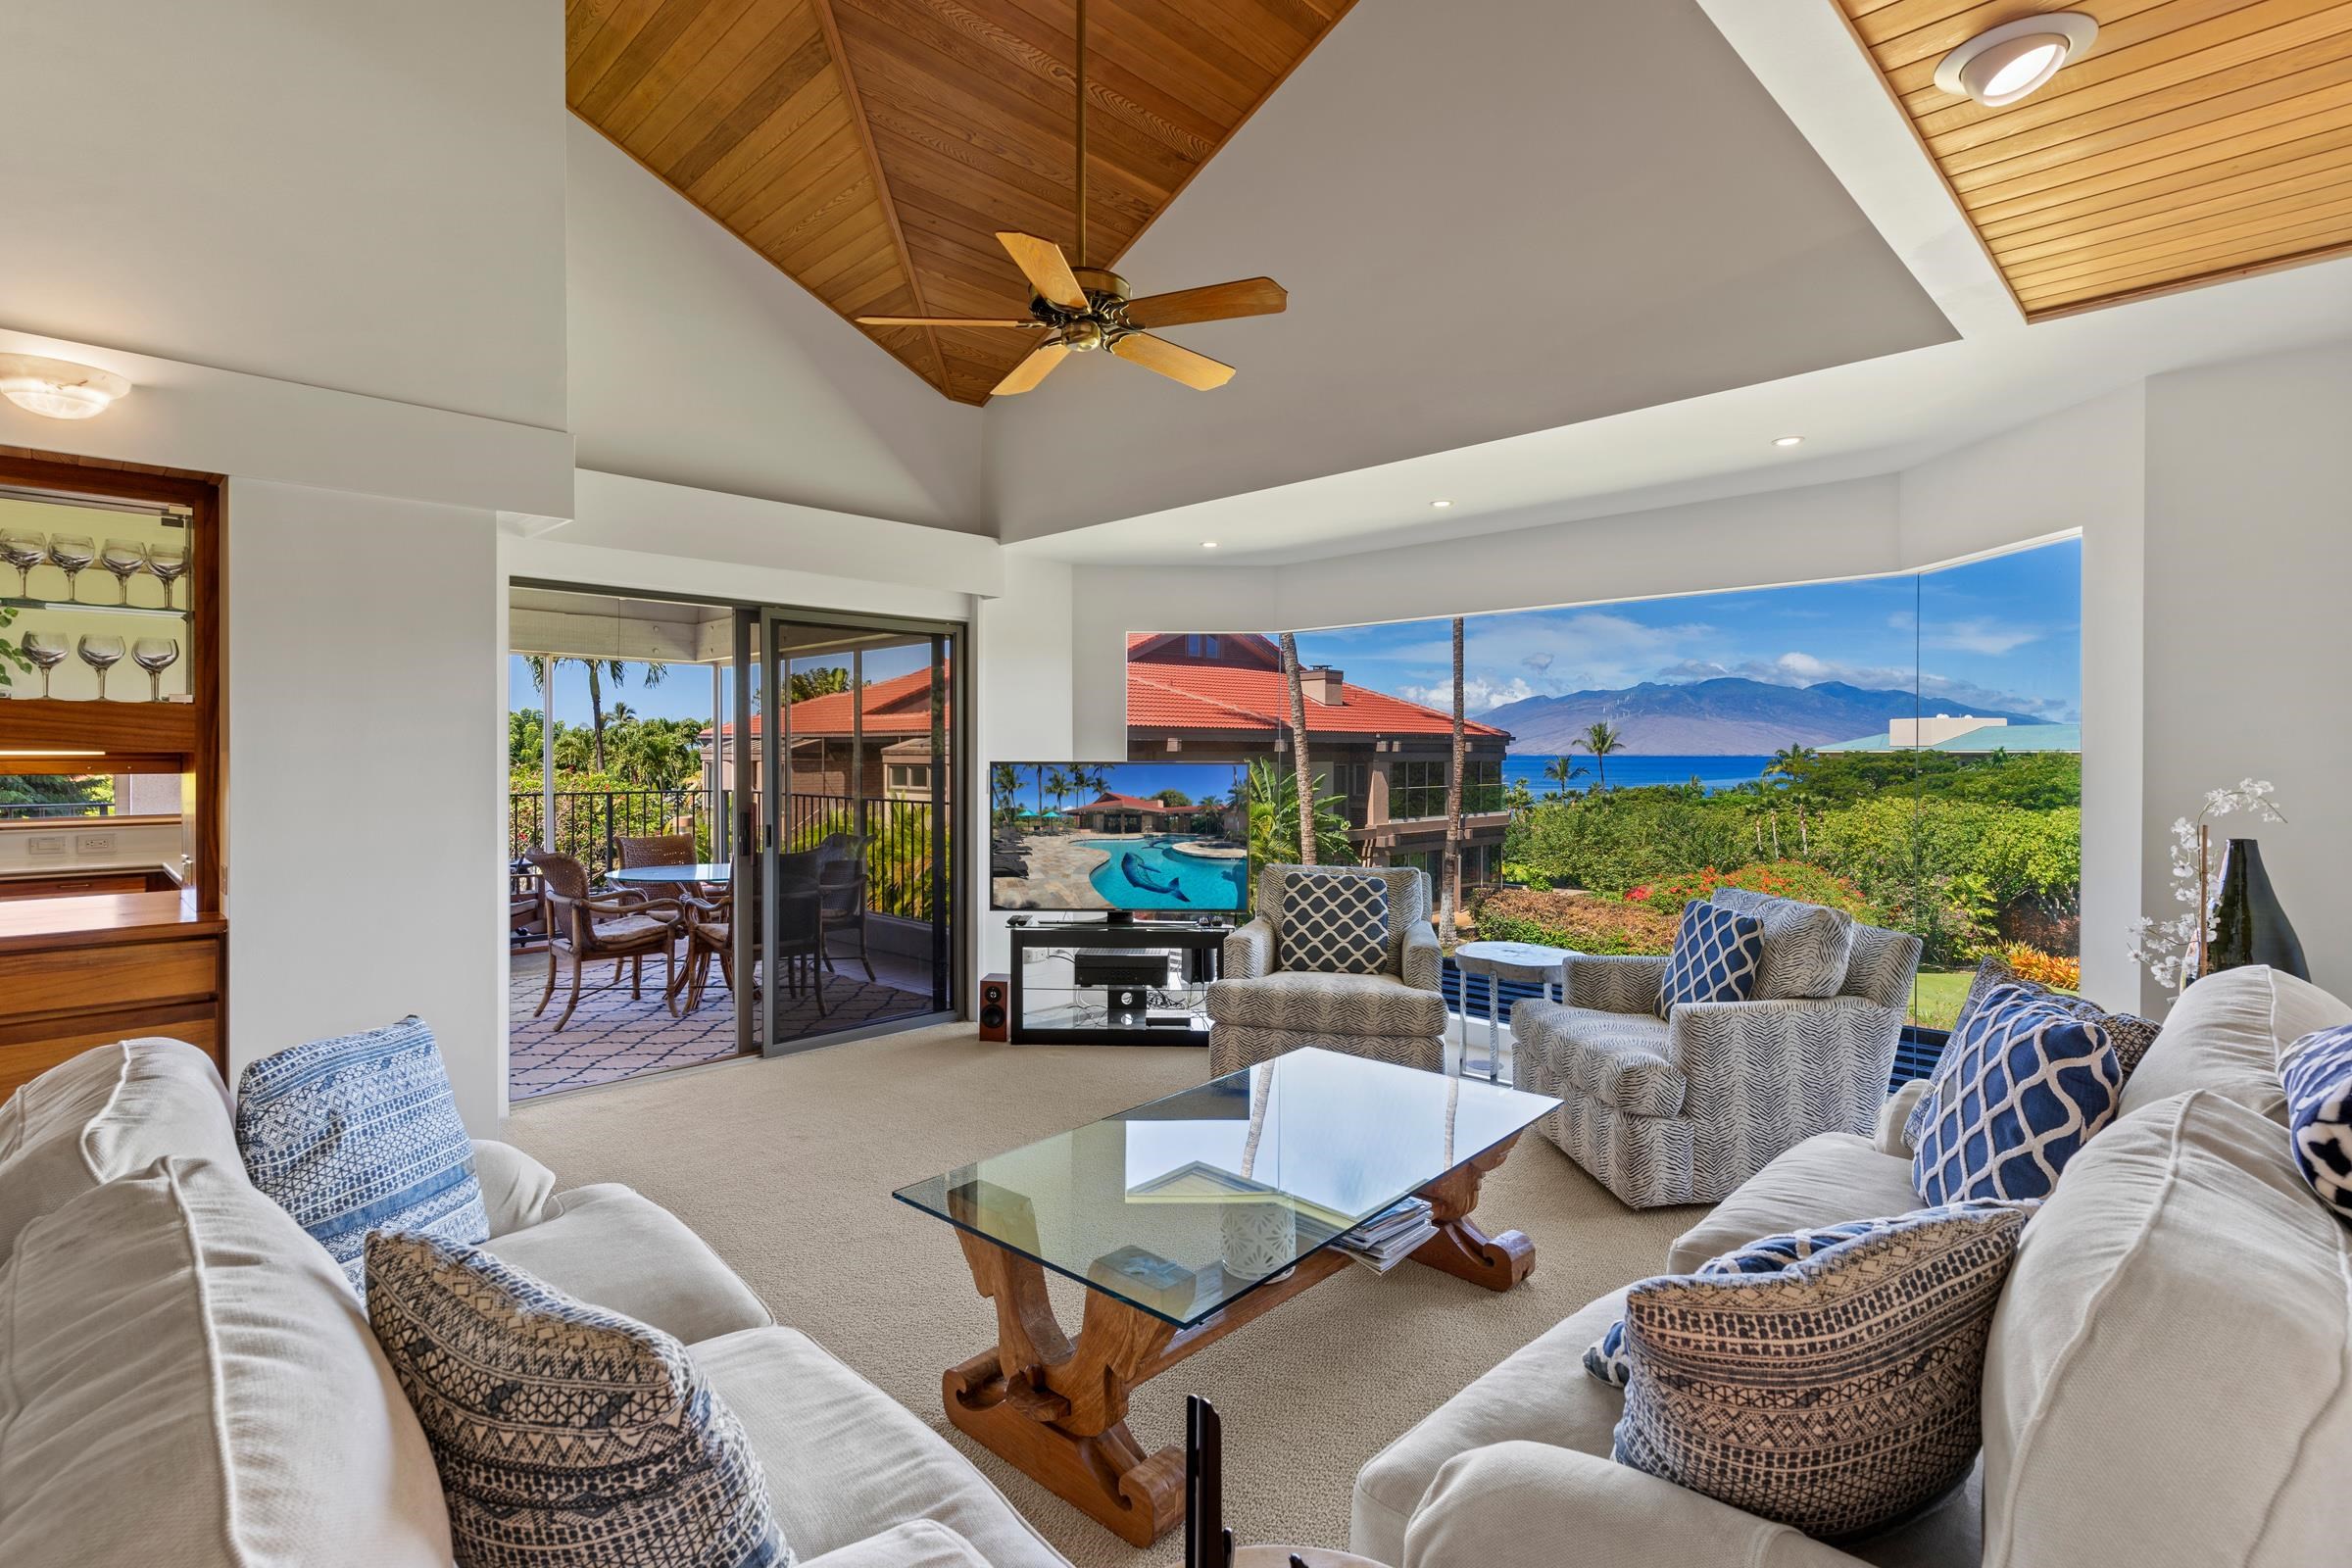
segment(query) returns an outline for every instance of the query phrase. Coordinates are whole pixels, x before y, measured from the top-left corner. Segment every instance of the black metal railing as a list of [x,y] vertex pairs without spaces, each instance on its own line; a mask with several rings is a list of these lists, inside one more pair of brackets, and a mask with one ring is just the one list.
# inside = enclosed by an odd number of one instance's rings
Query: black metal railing
[[[944,814],[927,800],[854,799],[850,796],[795,793],[787,799],[782,827],[787,849],[811,850],[832,833],[852,834],[867,839],[868,907],[879,913],[930,919],[939,904],[932,871],[934,854],[945,852],[947,835],[938,830]],[[692,832],[700,858],[710,858],[713,823],[724,810],[725,793],[715,802],[708,790],[697,787],[666,791],[557,791],[553,850],[580,861],[593,881],[618,865],[618,838]],[[541,845],[548,799],[541,792],[515,791],[510,795],[509,858]]]

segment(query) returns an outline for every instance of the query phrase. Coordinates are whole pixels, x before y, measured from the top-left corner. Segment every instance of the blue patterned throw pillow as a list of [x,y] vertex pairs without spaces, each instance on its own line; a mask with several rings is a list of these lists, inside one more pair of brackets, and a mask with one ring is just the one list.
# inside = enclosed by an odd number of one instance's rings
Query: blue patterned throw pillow
[[[1966,1480],[1982,1445],[1981,1390],[1988,1333],[2028,1217],[2025,1204],[1986,1203],[1929,1210],[1881,1221],[1775,1269],[1643,1280],[1628,1291],[1625,1338],[1633,1368],[1612,1455],[1622,1463],[1822,1539],[1839,1541],[1873,1533],[1925,1509]],[[1809,1247],[1822,1233],[1756,1244],[1794,1243]]]
[[1913,1186],[1928,1204],[1949,1203],[1972,1198],[2039,1199],[2050,1195],[2064,1166],[2117,1112],[2124,1072],[2103,1026],[2018,986],[1996,987],[1952,1036],[1945,1050],[1954,1059],[1927,1097],[1932,1103],[1913,1154]]
[[[1995,956],[1983,958],[1949,1032],[1955,1037],[1995,989],[2011,985],[2097,1025],[2105,1031],[2127,1080],[2156,1041],[2162,1026],[2136,1014],[2110,1012],[2079,995],[2057,991],[2020,976],[2002,957]],[[1904,1139],[1915,1150],[1924,1135],[1934,1102],[1933,1096],[1923,1096],[1905,1120]],[[1932,1087],[1947,1075],[1955,1057],[1947,1049],[1929,1075]]]
[[237,1145],[251,1180],[327,1249],[357,1290],[364,1282],[364,1238],[373,1228],[412,1231],[468,1245],[488,1240],[489,1228],[466,1131],[459,1115],[443,1062],[429,1029],[414,1014],[389,1027],[291,1048],[249,1065],[241,1077],[235,1118]]
[[1763,953],[1763,926],[1759,919],[1717,905],[1695,902],[1686,904],[1672,953],[1664,973],[1656,1012],[1660,1018],[1669,1018],[1676,1004],[1744,1002],[1753,996]]
[[2318,1197],[2343,1219],[2352,1220],[2352,1025],[2302,1037],[2286,1051],[2280,1081],[2287,1098],[2291,1153],[2297,1166]]
[[573,1299],[487,1253],[418,1236],[377,1232],[366,1245],[368,1321],[430,1443],[448,1504],[456,1562],[466,1568],[784,1568],[793,1560],[771,1507],[760,1463],[738,1419],[707,1385],[680,1342],[657,1329]]
[[1358,974],[1381,973],[1386,966],[1390,914],[1387,881],[1381,876],[1342,871],[1296,871],[1285,880],[1281,922],[1281,964],[1286,970]]

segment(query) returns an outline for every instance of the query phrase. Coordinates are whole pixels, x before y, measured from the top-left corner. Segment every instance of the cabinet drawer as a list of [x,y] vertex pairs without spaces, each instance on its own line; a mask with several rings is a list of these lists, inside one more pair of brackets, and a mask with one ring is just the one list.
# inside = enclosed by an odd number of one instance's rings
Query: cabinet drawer
[[0,879],[0,899],[19,899],[144,892],[152,890],[148,875],[134,872],[95,872],[81,875],[58,875]]
[[156,1036],[179,1040],[203,1050],[219,1067],[221,1063],[218,1025],[210,1003],[191,1005],[56,1018],[47,1022],[0,1026],[0,1102],[42,1072],[87,1050],[128,1038]]
[[210,938],[0,955],[0,1020],[51,1014],[94,1012],[158,1004],[206,1000],[217,996],[220,966],[220,940]]

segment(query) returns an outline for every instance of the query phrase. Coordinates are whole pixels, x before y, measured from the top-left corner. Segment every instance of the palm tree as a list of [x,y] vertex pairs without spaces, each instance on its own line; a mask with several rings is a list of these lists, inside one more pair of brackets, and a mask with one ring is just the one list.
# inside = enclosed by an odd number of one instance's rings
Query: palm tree
[[1017,768],[1011,764],[999,762],[991,765],[991,790],[994,808],[1000,822],[1009,823],[1016,815],[1020,782]]
[[1805,808],[1807,801],[1804,785],[1811,768],[1818,760],[1818,752],[1794,743],[1774,753],[1772,760],[1764,771],[1766,775],[1779,775],[1788,779],[1788,796],[1797,815],[1800,843],[1800,856],[1809,856],[1809,832]]
[[1295,634],[1285,631],[1279,635],[1279,645],[1287,688],[1295,780],[1294,787],[1298,817],[1298,838],[1302,864],[1317,864],[1316,838],[1313,823],[1313,789],[1307,745],[1302,678]]
[[1466,762],[1464,666],[1464,620],[1459,615],[1451,619],[1451,747],[1446,805],[1446,837],[1442,879],[1439,934],[1442,942],[1452,942],[1457,934],[1456,923],[1461,882],[1462,819],[1462,781]]
[[1557,787],[1548,792],[1551,799],[1563,799],[1575,780],[1586,775],[1589,770],[1579,763],[1574,762],[1571,756],[1563,754],[1552,759],[1544,768],[1544,777]]
[[817,697],[848,691],[850,682],[849,670],[840,666],[828,666],[793,672],[789,677],[787,702],[796,703]]
[[1597,772],[1597,788],[1605,792],[1607,788],[1605,777],[1605,757],[1622,749],[1622,739],[1615,727],[1604,720],[1595,722],[1589,727],[1581,743],[1594,756]]
[[[1353,857],[1347,821],[1340,808],[1344,803],[1340,796],[1309,797],[1304,810],[1299,809],[1295,774],[1262,756],[1250,760],[1243,791],[1250,857],[1254,866],[1269,863],[1352,863]],[[1298,835],[1300,821],[1312,822],[1308,840],[1316,856],[1310,859]]]
[[[605,738],[607,715],[603,700],[603,683],[608,677],[616,688],[624,684],[628,665],[625,661],[588,659],[565,656],[525,655],[525,659],[536,686],[546,700],[551,666],[569,662],[583,665],[587,672],[592,714],[592,770],[603,773],[606,767]],[[660,684],[666,675],[666,663],[650,662],[643,664],[642,684],[648,688]]]
[[1053,800],[1056,814],[1060,812],[1061,804],[1077,787],[1068,772],[1058,766],[1053,768],[1046,776],[1043,787],[1044,793]]

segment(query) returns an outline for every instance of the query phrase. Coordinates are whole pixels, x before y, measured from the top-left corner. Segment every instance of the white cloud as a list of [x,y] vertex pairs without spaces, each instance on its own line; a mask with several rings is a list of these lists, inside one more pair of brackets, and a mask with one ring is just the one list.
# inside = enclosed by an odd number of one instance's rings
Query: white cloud
[[1922,638],[1924,646],[1949,649],[1995,657],[2005,655],[2041,637],[2043,630],[1998,621],[1987,616],[1933,624]]
[[[1514,677],[1507,681],[1497,682],[1473,672],[1466,672],[1464,683],[1464,707],[1467,713],[1478,713],[1505,704],[1540,695],[1537,689],[1523,678]],[[1452,699],[1449,675],[1443,681],[1425,686],[1405,686],[1397,694],[1408,700],[1450,712]]]

